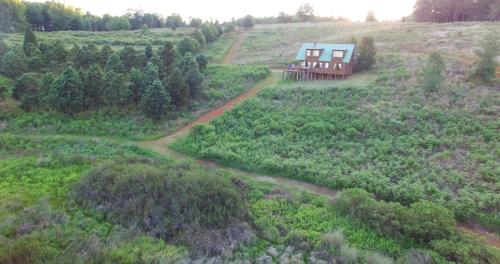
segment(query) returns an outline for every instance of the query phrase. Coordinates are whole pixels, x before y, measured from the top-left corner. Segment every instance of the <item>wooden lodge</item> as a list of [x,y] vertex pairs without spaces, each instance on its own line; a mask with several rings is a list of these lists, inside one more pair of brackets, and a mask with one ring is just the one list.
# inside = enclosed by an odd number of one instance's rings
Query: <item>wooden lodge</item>
[[283,79],[300,81],[317,80],[336,80],[349,78],[352,74],[354,65],[356,64],[355,51],[355,44],[335,44],[313,43],[304,43],[298,53],[295,59],[296,63],[289,65],[283,71]]

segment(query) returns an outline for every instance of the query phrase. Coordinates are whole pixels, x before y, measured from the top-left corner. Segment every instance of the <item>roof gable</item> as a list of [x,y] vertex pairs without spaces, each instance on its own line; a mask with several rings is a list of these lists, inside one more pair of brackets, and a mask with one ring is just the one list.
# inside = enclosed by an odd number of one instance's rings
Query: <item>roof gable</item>
[[303,43],[295,59],[296,60],[305,60],[306,56],[306,51],[309,49],[318,49],[322,50],[321,55],[318,61],[329,62],[332,60],[333,52],[335,50],[345,51],[345,54],[343,60],[344,63],[350,63],[355,48],[355,44],[336,44],[314,43]]

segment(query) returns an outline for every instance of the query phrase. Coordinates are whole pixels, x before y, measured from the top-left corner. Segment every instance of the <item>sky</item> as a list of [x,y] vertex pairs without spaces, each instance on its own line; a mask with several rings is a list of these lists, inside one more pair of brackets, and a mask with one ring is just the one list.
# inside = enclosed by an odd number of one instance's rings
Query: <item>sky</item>
[[[179,0],[175,1],[155,0],[63,0],[58,1],[76,7],[81,8],[84,12],[88,11],[96,15],[110,14],[113,15],[122,15],[126,13],[128,9],[141,9],[145,12],[157,13],[165,16],[175,13],[180,14],[186,21],[191,17],[197,17],[207,20],[214,20],[227,21],[233,18],[238,18],[248,14],[258,17],[269,16],[277,16],[281,11],[289,14],[295,13],[299,6],[307,2],[313,6],[315,11],[315,15],[322,16],[346,17],[355,21],[360,20],[364,20],[368,11],[373,10],[378,20],[398,20],[402,17],[410,14],[416,0],[303,0]],[[47,0],[33,0],[39,2],[44,2]]]

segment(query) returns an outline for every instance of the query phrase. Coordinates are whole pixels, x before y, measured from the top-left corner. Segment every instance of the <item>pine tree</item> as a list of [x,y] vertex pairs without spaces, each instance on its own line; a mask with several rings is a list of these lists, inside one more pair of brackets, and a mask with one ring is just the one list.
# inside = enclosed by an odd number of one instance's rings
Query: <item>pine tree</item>
[[83,83],[85,102],[85,108],[96,108],[100,106],[102,102],[102,92],[104,88],[104,74],[102,68],[97,64],[92,64],[86,72],[83,78]]
[[361,71],[370,69],[372,65],[376,62],[375,56],[376,54],[376,48],[375,46],[373,37],[363,37],[360,44],[357,49],[358,53],[356,69],[357,71]]
[[136,50],[131,46],[126,46],[126,47],[119,51],[119,56],[125,67],[125,70],[128,71],[133,67],[137,67],[138,68],[143,67],[143,66],[139,60],[139,57]]
[[200,72],[204,73],[208,65],[208,60],[206,56],[202,54],[201,54],[196,57],[197,64],[198,62],[198,67]]
[[123,106],[129,103],[132,97],[132,94],[129,88],[127,75],[110,70],[111,71],[106,71],[105,76],[105,85],[103,91],[103,100],[105,104],[109,107],[116,106]]
[[43,75],[41,86],[40,105],[45,108],[48,108],[50,105],[50,96],[51,88],[53,84],[55,78],[52,72],[48,72]]
[[142,86],[144,90],[152,84],[155,80],[159,80],[159,71],[157,66],[152,63],[148,63],[144,71],[144,73],[142,81]]
[[78,44],[74,44],[70,51],[69,52],[70,59],[76,67],[84,67],[86,62],[85,62],[87,58],[86,59],[86,54],[84,53],[82,49]]
[[24,36],[23,49],[26,56],[31,56],[33,51],[33,50],[38,49],[38,46],[37,41],[35,35],[31,29],[30,25],[29,24],[26,28]]
[[125,67],[121,59],[117,54],[114,54],[110,56],[106,64],[105,69],[106,72],[113,71],[116,73],[124,74],[126,71]]
[[187,106],[189,102],[190,93],[189,88],[186,84],[183,73],[180,69],[176,67],[170,76],[168,81],[167,90],[172,99],[172,102],[175,106],[180,107]]
[[100,63],[101,67],[105,67],[105,66],[109,59],[114,53],[113,49],[108,45],[104,45],[106,46],[103,46],[100,52]]
[[170,97],[168,93],[162,84],[160,80],[155,80],[152,84],[147,87],[144,93],[144,95],[141,101],[141,109],[145,115],[158,121],[165,113],[169,105],[170,101]]
[[132,99],[135,104],[139,103],[143,94],[144,91],[143,84],[144,75],[143,75],[142,71],[134,67],[130,70],[129,75],[130,80],[129,87],[130,92],[131,91],[132,95]]
[[189,98],[190,100],[199,98],[201,94],[201,86],[203,79],[203,75],[199,72],[198,64],[195,58],[191,53],[187,53],[182,59],[180,66],[182,73],[183,71],[186,86],[189,88]]
[[148,61],[152,58],[154,54],[153,49],[153,47],[149,44],[148,44],[145,49],[145,55]]
[[170,41],[166,41],[162,49],[161,48],[160,56],[163,66],[164,70],[166,74],[167,75],[172,72],[172,68],[174,63],[177,56],[174,46],[174,44]]
[[51,88],[50,95],[51,106],[56,110],[63,113],[69,114],[73,114],[79,112],[84,109],[85,102],[84,99],[84,93],[81,80],[78,74],[78,71],[71,66],[68,66],[58,77],[54,82]]
[[426,92],[434,92],[438,90],[441,85],[442,81],[442,73],[445,67],[445,64],[441,56],[436,52],[430,53],[430,55],[426,64],[423,69],[419,79],[420,85]]

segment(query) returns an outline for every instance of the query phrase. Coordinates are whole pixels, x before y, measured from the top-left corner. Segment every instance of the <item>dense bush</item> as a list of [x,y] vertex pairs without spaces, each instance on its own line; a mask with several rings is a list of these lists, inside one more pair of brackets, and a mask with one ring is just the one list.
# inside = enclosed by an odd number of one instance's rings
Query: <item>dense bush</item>
[[386,203],[382,201],[375,201],[366,191],[359,189],[351,189],[342,192],[336,203],[337,207],[353,216],[361,219],[366,223],[383,233],[390,234],[395,237],[410,237],[418,241],[427,242],[438,239],[448,239],[454,231],[455,222],[453,214],[447,209],[441,206],[428,202],[418,202],[413,204],[408,208],[396,203]]
[[[126,227],[136,227],[148,234],[167,240],[175,238],[185,241],[200,250],[208,250],[207,254],[213,254],[216,248],[217,236],[230,240],[239,239],[236,237],[227,237],[225,230],[238,224],[246,219],[246,207],[241,190],[237,189],[228,179],[187,165],[166,166],[124,160],[105,164],[83,177],[75,187],[72,196],[77,204],[104,214],[109,221],[120,224]],[[214,236],[212,241],[206,239],[204,234],[210,234]],[[198,241],[190,236],[199,237],[202,241]],[[214,244],[214,248],[208,246]]]
[[434,92],[440,88],[442,81],[442,74],[445,68],[445,63],[439,53],[433,52],[429,57],[427,62],[423,68],[420,78],[420,86],[427,92]]
[[[288,177],[334,188],[362,188],[388,201],[395,201],[408,205],[423,200],[428,200],[449,208],[460,218],[485,216],[493,220],[498,213],[499,199],[491,182],[492,164],[498,164],[494,150],[498,147],[497,124],[492,116],[485,116],[479,112],[466,111],[457,104],[436,105],[434,101],[429,101],[421,94],[406,90],[404,86],[398,85],[393,77],[406,76],[405,71],[397,72],[382,71],[385,80],[379,79],[380,85],[371,85],[367,87],[317,88],[316,83],[304,84],[282,83],[277,87],[264,90],[255,98],[247,100],[211,123],[213,129],[202,135],[192,135],[174,144],[177,149],[200,157],[218,160],[232,166]],[[451,96],[443,91],[439,91],[444,96]]]

